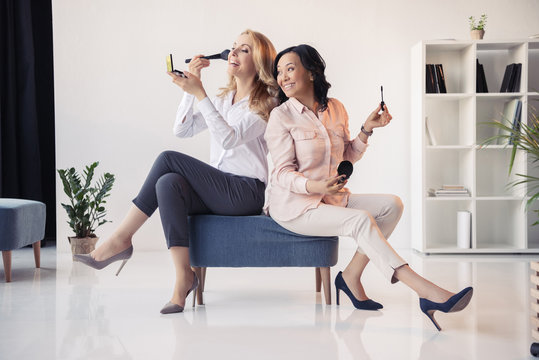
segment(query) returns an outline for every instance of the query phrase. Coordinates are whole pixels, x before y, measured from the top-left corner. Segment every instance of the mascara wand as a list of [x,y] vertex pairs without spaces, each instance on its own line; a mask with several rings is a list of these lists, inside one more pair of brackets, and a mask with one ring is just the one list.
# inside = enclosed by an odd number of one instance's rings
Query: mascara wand
[[384,111],[385,101],[384,103],[383,96],[383,86],[381,86],[381,101],[380,106],[381,104],[381,110]]

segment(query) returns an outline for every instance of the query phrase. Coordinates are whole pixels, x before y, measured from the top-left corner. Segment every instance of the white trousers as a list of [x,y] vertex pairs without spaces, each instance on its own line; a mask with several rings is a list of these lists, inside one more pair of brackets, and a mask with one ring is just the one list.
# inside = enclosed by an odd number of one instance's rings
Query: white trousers
[[345,236],[354,238],[358,246],[357,251],[366,255],[392,284],[398,281],[394,276],[395,269],[407,264],[388,243],[387,239],[391,234],[399,221],[403,211],[403,205],[401,200],[398,196],[385,194],[351,194],[347,208],[321,203],[318,208],[310,210],[296,218],[288,221],[275,221],[288,230],[299,234],[315,236]]

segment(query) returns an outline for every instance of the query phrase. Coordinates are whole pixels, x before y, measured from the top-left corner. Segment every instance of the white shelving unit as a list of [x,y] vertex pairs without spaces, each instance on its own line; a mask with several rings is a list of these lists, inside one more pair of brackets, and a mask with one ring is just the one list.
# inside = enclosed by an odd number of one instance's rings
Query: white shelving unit
[[[522,121],[528,118],[529,105],[539,109],[539,40],[497,41],[423,41],[412,47],[411,70],[411,87],[412,204],[412,248],[425,253],[539,253],[539,226],[531,226],[537,219],[535,212],[525,212],[526,188],[507,188],[507,184],[516,178],[514,173],[539,175],[539,165],[530,166],[525,153],[517,153],[513,174],[508,176],[509,160],[512,148],[501,145],[479,146],[489,137],[495,134],[496,128],[480,123],[502,118],[504,104],[511,99],[522,100]],[[443,64],[447,93],[441,94],[426,94],[426,64]],[[520,91],[515,93],[499,93],[506,66],[511,63],[522,63]],[[457,246],[457,211],[465,210],[471,212],[471,247],[463,249]],[[429,197],[428,188],[440,188],[443,184],[458,184],[466,186],[471,193],[471,197]],[[476,58],[483,65],[489,93],[476,93]],[[436,145],[429,145],[426,133],[426,117],[430,128],[437,141]]]

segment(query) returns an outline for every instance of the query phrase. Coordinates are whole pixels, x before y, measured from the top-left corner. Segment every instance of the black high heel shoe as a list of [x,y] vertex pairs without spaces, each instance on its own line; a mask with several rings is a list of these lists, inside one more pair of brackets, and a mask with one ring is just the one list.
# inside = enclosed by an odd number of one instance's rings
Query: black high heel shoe
[[375,310],[382,309],[383,305],[377,302],[370,299],[362,301],[355,298],[350,289],[349,289],[342,276],[342,272],[339,272],[335,279],[336,295],[336,302],[339,306],[340,298],[340,290],[344,291],[347,296],[349,297],[355,308],[363,310]]
[[433,302],[424,298],[420,298],[420,307],[423,312],[433,323],[438,330],[441,331],[441,328],[437,322],[434,317],[434,312],[438,310],[447,313],[455,312],[459,311],[463,309],[467,306],[471,299],[473,294],[473,287],[467,287],[458,293],[454,295],[445,302],[443,303],[439,303]]

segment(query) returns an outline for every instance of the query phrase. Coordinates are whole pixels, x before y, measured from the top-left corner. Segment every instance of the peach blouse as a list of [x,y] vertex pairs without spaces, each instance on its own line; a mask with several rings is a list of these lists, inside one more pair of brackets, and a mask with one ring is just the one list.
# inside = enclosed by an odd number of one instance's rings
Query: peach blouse
[[306,187],[307,180],[324,180],[337,175],[337,167],[342,160],[347,160],[354,163],[362,157],[368,145],[357,137],[351,141],[348,126],[348,115],[343,105],[337,99],[329,99],[327,109],[322,112],[314,113],[293,97],[271,112],[266,131],[264,136],[274,165],[266,193],[267,204],[264,210],[277,220],[284,221],[292,220],[310,209],[315,208],[322,202],[328,204],[340,206],[347,206],[350,191],[344,187],[338,194],[332,195],[312,194],[307,192]]

